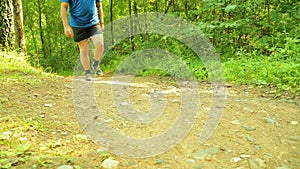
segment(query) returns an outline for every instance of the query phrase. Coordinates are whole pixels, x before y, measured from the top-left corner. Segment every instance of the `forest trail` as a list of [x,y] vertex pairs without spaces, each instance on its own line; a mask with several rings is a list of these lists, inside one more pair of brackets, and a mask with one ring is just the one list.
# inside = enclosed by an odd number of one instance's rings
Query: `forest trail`
[[[72,93],[74,89],[72,77],[53,77],[41,78],[26,75],[23,79],[2,79],[0,90],[0,119],[1,123],[0,132],[0,146],[1,154],[0,166],[11,164],[16,168],[56,168],[64,164],[83,169],[102,168],[101,164],[104,159],[111,158],[119,162],[118,168],[173,168],[183,169],[198,168],[236,168],[243,169],[270,168],[293,169],[300,168],[300,105],[299,96],[291,96],[283,93],[279,94],[273,89],[260,88],[256,86],[229,85],[226,89],[226,105],[218,126],[213,135],[204,144],[199,144],[199,135],[203,128],[211,103],[211,86],[205,82],[199,82],[200,90],[200,111],[193,127],[187,135],[179,144],[165,152],[156,156],[147,158],[125,158],[106,152],[104,147],[96,144],[86,136],[79,123]],[[180,107],[180,96],[174,80],[166,77],[137,77],[133,79],[132,86],[128,85],[129,98],[134,108],[141,110],[150,109],[149,97],[154,90],[164,90],[166,95],[166,103],[165,111],[153,125],[139,127],[135,124],[122,119],[114,106],[111,86],[121,84],[113,84],[109,75],[100,78],[93,84],[98,108],[104,112],[109,125],[123,133],[136,137],[150,137],[168,129],[178,114]],[[16,150],[17,145],[31,145],[26,151]]]

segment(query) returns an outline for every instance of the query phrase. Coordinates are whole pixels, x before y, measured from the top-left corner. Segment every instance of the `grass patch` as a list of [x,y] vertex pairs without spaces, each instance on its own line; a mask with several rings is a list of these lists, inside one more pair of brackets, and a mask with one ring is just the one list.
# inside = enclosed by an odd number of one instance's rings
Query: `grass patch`
[[[226,78],[227,83],[250,85],[260,85],[276,87],[280,91],[288,91],[294,94],[300,93],[300,62],[299,58],[285,58],[273,56],[252,56],[246,55],[236,58],[232,58],[222,62]],[[54,76],[54,74],[44,73],[41,68],[33,68],[30,64],[26,62],[26,56],[14,53],[1,52],[0,63],[0,79],[17,79],[22,80],[24,76],[28,76],[34,79],[38,76]],[[188,57],[184,57],[189,59],[183,59],[198,80],[205,80],[209,79],[207,76],[208,74],[206,69],[198,58]],[[114,72],[118,66],[126,57],[126,55],[110,51],[114,53],[114,58],[110,58],[110,53],[108,53],[109,62],[105,61],[101,65],[101,66],[105,72]],[[170,74],[164,71],[157,69],[153,69],[149,69],[140,71],[136,75],[143,76],[169,76]],[[147,64],[149,63],[129,63],[125,68],[124,72],[131,72],[140,64]],[[60,72],[57,75],[64,76],[72,76],[74,72],[68,71]],[[178,65],[172,65],[172,70],[174,69],[177,74],[176,70]],[[180,76],[185,77],[184,72],[179,71]],[[143,62],[147,62],[147,60],[142,60]]]
[[244,57],[235,59],[231,59],[225,62],[224,63],[224,70],[227,78],[227,82],[231,83],[240,84],[246,84],[266,85],[270,86],[275,87],[282,91],[289,91],[293,93],[300,93],[300,65],[299,60],[295,59],[285,60],[277,60],[271,57],[262,56],[264,57]]
[[1,147],[0,160],[0,168],[8,168],[25,163],[30,157],[34,153],[31,149],[31,145],[27,138],[29,134],[32,134],[46,127],[40,120],[32,119],[29,114],[25,114],[20,117],[13,115],[7,116],[0,118],[1,123],[0,132],[0,143]]
[[56,75],[49,73],[45,73],[42,68],[35,68],[30,65],[27,61],[27,56],[13,52],[0,52],[0,80],[3,79],[12,79],[24,81],[22,80],[28,80],[28,79],[23,77],[31,77],[29,78],[33,79],[36,77],[52,77]]
[[16,74],[15,73],[19,74],[23,73],[24,74],[34,74],[41,73],[42,71],[38,69],[33,68],[32,66],[27,63],[27,59],[25,55],[18,54],[13,52],[1,52],[0,63],[0,72],[3,73],[7,73],[12,72],[12,74]]
[[[284,58],[276,56],[253,56],[245,54],[245,55],[238,57],[229,59],[222,62],[226,80],[227,83],[242,85],[259,85],[263,87],[275,87],[279,91],[288,91],[294,94],[300,93],[300,63],[299,59],[295,58]],[[183,60],[189,67],[195,78],[199,80],[209,80],[208,73],[208,68],[205,67],[199,58],[195,57],[190,57],[182,56]],[[147,62],[147,56],[146,59],[141,59],[140,58],[141,62],[135,61],[129,62],[124,66],[122,71],[131,73],[135,70],[139,70],[140,65],[147,64],[145,65],[159,65],[159,63],[155,63],[152,61]],[[103,65],[104,71],[114,72],[119,64],[123,64],[122,62],[126,55],[122,55],[114,53],[114,60],[110,60],[108,65],[105,61]],[[137,72],[137,75],[142,76],[154,76],[152,75],[161,76],[170,76],[170,74],[158,69],[153,68],[147,69]],[[165,65],[165,70],[174,70],[176,76],[183,77],[188,76],[184,71],[180,71],[180,65],[173,64],[168,66],[168,59],[162,64]],[[108,52],[108,58],[110,55]]]

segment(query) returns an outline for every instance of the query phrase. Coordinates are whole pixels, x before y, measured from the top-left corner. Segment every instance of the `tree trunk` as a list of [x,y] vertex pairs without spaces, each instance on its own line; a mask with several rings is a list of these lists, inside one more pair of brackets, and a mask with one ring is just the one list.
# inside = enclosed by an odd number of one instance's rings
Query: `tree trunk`
[[170,6],[171,4],[171,0],[166,0],[165,5],[166,3],[165,8],[164,14],[167,14]]
[[33,42],[35,50],[35,55],[30,56],[33,57],[35,56],[34,60],[33,58],[34,62],[34,65],[39,65],[40,64],[39,59],[39,53],[38,49],[37,45],[38,47],[36,40],[34,31],[32,26],[29,26],[31,34],[31,35]]
[[110,17],[111,31],[111,40],[113,46],[114,43],[114,37],[113,22],[113,0],[110,0]]
[[137,32],[139,29],[138,15],[138,11],[137,2],[138,1],[134,0],[133,4],[134,10],[134,25],[135,23],[134,28],[134,32]]
[[19,52],[26,53],[26,44],[24,30],[23,18],[22,1],[20,0],[15,0],[14,4],[13,2],[14,14],[14,20],[16,36],[16,41],[17,47]]
[[[147,5],[147,0],[143,0],[143,9],[144,15],[143,13],[144,17],[144,21],[148,21],[147,20],[147,7],[148,3]],[[142,33],[142,42],[143,42],[147,41],[147,33]],[[145,26],[144,24],[141,26],[144,26],[144,30],[147,30],[148,26],[146,22],[145,22]]]
[[1,2],[0,5],[0,49],[1,51],[6,50],[10,51],[14,49],[14,28],[13,9],[12,0],[4,0],[4,2]]
[[41,0],[38,0],[38,7],[39,23],[40,39],[41,39],[42,49],[44,58],[47,58],[47,49],[45,41],[44,33],[42,23],[42,11]]
[[267,31],[266,29],[267,35],[269,35],[271,34],[270,26],[271,22],[271,18],[270,13],[271,4],[270,0],[266,0],[267,12],[267,24],[268,22],[267,27]]
[[154,5],[155,3],[155,12],[158,12],[159,10],[158,4],[157,0],[155,0]]
[[185,0],[185,5],[184,3],[185,9],[185,15],[188,16],[189,7],[188,0]]
[[133,39],[133,25],[132,12],[132,8],[131,4],[132,4],[131,0],[128,0],[129,17],[130,21],[130,28],[129,32],[131,45],[132,49],[132,51],[135,51],[135,45]]
[[177,8],[176,5],[175,0],[172,0],[173,10],[175,12],[177,12]]

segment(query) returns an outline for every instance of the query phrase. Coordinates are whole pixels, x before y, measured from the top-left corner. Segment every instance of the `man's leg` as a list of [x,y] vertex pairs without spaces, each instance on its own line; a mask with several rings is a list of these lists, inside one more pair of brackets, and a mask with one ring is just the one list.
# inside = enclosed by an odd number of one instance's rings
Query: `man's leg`
[[101,75],[102,73],[99,67],[99,63],[102,57],[104,50],[103,34],[96,34],[91,37],[95,50],[94,51],[94,57],[95,61],[93,65],[93,67],[96,71],[96,73],[97,75]]
[[92,80],[90,74],[90,64],[89,53],[89,49],[88,40],[86,39],[87,40],[83,40],[79,42],[78,41],[78,45],[80,50],[80,60],[83,67],[86,73],[86,80]]

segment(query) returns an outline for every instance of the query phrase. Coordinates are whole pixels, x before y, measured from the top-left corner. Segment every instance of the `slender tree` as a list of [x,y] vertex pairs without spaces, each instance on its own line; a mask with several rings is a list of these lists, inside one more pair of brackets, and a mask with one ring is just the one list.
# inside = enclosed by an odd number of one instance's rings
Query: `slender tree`
[[14,22],[15,26],[16,40],[17,47],[19,52],[27,53],[26,52],[26,45],[24,29],[23,18],[22,1],[20,0],[15,0],[13,4],[14,12]]
[[134,22],[135,26],[134,24],[134,30],[135,32],[139,30],[138,14],[138,7],[137,2],[138,1],[134,0],[133,4],[134,14]]
[[129,33],[130,37],[132,51],[135,51],[135,45],[133,39],[133,26],[132,11],[132,1],[130,0],[128,0],[128,9],[129,13],[130,27]]
[[267,12],[267,29],[266,27],[267,31],[266,29],[267,35],[270,35],[271,31],[270,30],[271,19],[270,12],[271,4],[270,0],[266,0]]
[[[174,0],[166,0],[166,3],[165,12],[163,13],[167,14],[169,10],[169,9],[171,6],[172,4],[174,8],[175,7],[175,3]],[[175,10],[175,9],[176,8],[172,9]]]
[[185,0],[184,4],[185,8],[185,15],[187,16],[188,15],[189,7],[188,0]]
[[111,30],[111,34],[112,46],[114,43],[114,36],[113,21],[113,0],[110,0],[110,18]]
[[47,58],[47,49],[45,39],[43,28],[42,19],[42,4],[41,0],[38,0],[38,8],[39,24],[40,38],[42,45],[42,49],[44,58]]

